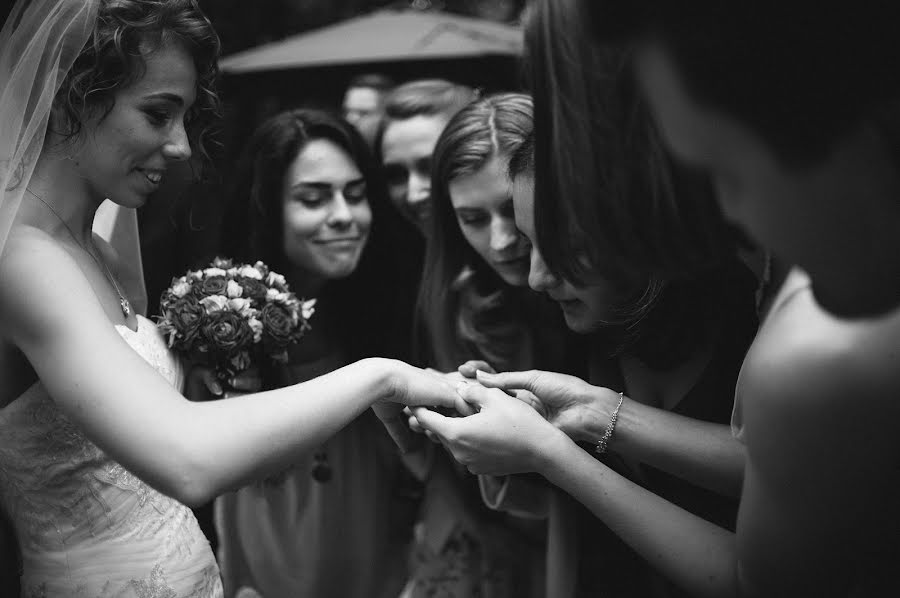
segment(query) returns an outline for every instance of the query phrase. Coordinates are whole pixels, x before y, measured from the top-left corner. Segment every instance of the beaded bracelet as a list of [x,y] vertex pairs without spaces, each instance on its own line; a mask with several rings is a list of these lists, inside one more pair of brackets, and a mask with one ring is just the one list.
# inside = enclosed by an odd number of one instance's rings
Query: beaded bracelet
[[607,452],[608,444],[613,434],[617,420],[619,412],[624,400],[624,396],[623,392],[619,392],[619,400],[617,405],[611,415],[608,426],[599,440],[595,448],[595,453],[601,455]]

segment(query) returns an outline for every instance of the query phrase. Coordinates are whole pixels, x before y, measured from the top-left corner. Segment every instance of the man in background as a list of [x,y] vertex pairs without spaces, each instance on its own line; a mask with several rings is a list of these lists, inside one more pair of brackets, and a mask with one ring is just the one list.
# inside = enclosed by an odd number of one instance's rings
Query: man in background
[[378,147],[384,170],[391,202],[424,235],[431,208],[430,182],[432,154],[437,141],[446,125],[453,115],[476,97],[473,88],[440,79],[424,79],[406,83],[393,90],[386,99],[384,118]]
[[384,112],[384,99],[394,86],[393,80],[386,76],[375,72],[354,77],[350,82],[345,92],[342,108],[344,118],[359,130],[368,143],[373,146]]

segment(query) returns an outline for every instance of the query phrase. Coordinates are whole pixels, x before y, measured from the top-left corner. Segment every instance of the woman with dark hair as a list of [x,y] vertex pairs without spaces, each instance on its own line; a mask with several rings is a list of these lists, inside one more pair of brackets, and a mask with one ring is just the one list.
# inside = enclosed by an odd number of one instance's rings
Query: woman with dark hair
[[393,360],[365,359],[306,383],[226,401],[190,402],[181,395],[182,367],[154,323],[135,313],[118,280],[124,265],[90,230],[97,208],[107,198],[124,207],[137,208],[150,200],[171,164],[189,159],[217,102],[212,87],[219,47],[217,36],[193,0],[32,0],[17,3],[0,34],[0,197],[0,505],[14,527],[21,564],[21,594],[52,597],[158,595],[222,596],[222,587],[213,555],[187,505],[201,504],[225,490],[286,467],[373,405],[392,423],[401,408],[388,402],[452,405],[458,400],[451,387],[431,374]]
[[897,158],[900,93],[896,20],[888,3],[874,3],[857,12],[838,6],[791,2],[738,7],[711,2],[645,2],[638,4],[584,3],[602,41],[634,40],[635,72],[674,156],[713,177],[720,206],[727,216],[782,259],[798,264],[781,287],[743,366],[732,424],[736,438],[746,445],[747,459],[736,535],[706,529],[703,534],[674,514],[667,531],[675,539],[690,535],[693,548],[663,562],[672,577],[687,581],[698,551],[720,557],[692,570],[723,595],[820,595],[886,596],[900,593],[895,565],[900,555],[900,475],[896,466],[900,376],[900,246],[896,232],[900,223],[900,170]]
[[[274,389],[304,381],[370,355],[388,355],[391,320],[377,315],[391,298],[391,219],[399,219],[389,205],[380,175],[364,139],[349,123],[325,111],[300,109],[280,113],[264,122],[252,135],[238,164],[224,243],[226,254],[242,261],[263,260],[285,276],[293,291],[318,300],[310,332],[289,351],[288,364],[263,371],[263,388]],[[290,469],[258,483],[221,496],[216,503],[216,525],[220,543],[218,558],[227,595],[288,596],[397,597],[406,579],[408,551],[416,505],[410,498],[412,489],[394,444],[372,413],[365,413],[302,457]]]
[[[893,145],[898,91],[895,20],[879,6],[861,12],[792,2],[770,9],[714,3],[597,3],[581,3],[580,22],[588,22],[587,7],[600,11],[594,22],[610,37],[634,28],[636,71],[667,141],[678,157],[711,173],[723,212],[784,259],[795,260],[811,272],[792,271],[774,295],[765,320],[744,361],[736,389],[731,431],[746,455],[740,486],[740,505],[735,533],[678,509],[591,462],[532,413],[496,394],[469,393],[485,409],[490,401],[504,421],[516,420],[522,439],[502,468],[535,468],[578,498],[659,570],[690,593],[713,596],[886,596],[900,593],[894,568],[900,551],[900,479],[896,468],[898,396],[900,390],[897,237],[890,223],[900,222],[898,178]],[[647,248],[628,242],[619,251],[641,255]],[[616,430],[612,418],[601,441]],[[669,256],[650,254],[662,265]],[[517,408],[515,418],[499,408]],[[836,87],[834,73],[847,75]]]
[[[507,171],[508,158],[531,130],[532,104],[530,96],[516,93],[500,93],[476,100],[460,110],[449,120],[434,149],[431,187],[432,209],[426,232],[427,247],[418,307],[429,365],[442,372],[455,372],[459,365],[470,360],[482,361],[501,371],[535,367],[564,368],[565,328],[549,302],[527,288],[529,243],[516,229]],[[427,596],[436,591],[449,596],[516,596],[539,595],[542,587],[543,526],[486,508],[479,497],[479,483],[465,472],[442,450],[429,456],[423,516],[423,532],[408,596]],[[481,479],[481,484],[488,496],[506,495],[512,502],[493,505],[504,511],[516,511],[516,499],[546,504],[547,488],[526,480],[497,489],[492,479]],[[539,495],[521,497],[522,492]]]
[[[584,476],[597,467],[636,482],[632,494],[620,493],[622,504],[651,495],[728,529],[734,527],[744,459],[742,447],[730,434],[729,422],[740,364],[756,330],[755,278],[735,254],[735,245],[704,181],[679,171],[664,153],[648,111],[638,102],[635,82],[626,74],[624,52],[591,49],[584,35],[559,41],[564,53],[542,47],[548,32],[572,31],[581,22],[572,2],[535,2],[526,25],[531,70],[553,80],[552,87],[536,87],[535,136],[520,147],[510,161],[517,226],[533,243],[529,285],[559,302],[569,327],[592,339],[589,384],[570,376],[538,371],[477,376],[484,385],[532,391],[531,401],[572,440],[592,443],[604,456],[602,465],[572,443],[572,451],[585,458],[577,472]],[[635,553],[615,537],[617,521],[601,518],[605,525],[579,529],[588,539],[581,543],[585,558],[602,561],[618,574],[612,579],[596,577],[597,568],[577,571],[579,586],[623,596],[678,595],[677,589],[654,579]],[[525,440],[517,431],[523,414],[509,415],[504,426],[483,410],[478,416],[449,422],[426,412],[423,424],[449,440],[452,452],[476,471],[510,472],[494,452]],[[619,222],[628,238],[632,229],[658,244],[655,249],[678,266],[650,262],[652,253],[636,253],[626,263],[609,246],[626,240],[605,238],[602,233]],[[696,217],[706,224],[699,228],[677,209],[681,198],[704,211]],[[525,463],[526,471],[544,473],[543,464]],[[486,426],[488,422],[508,438],[500,442]],[[557,256],[557,266],[544,263],[544,252]]]

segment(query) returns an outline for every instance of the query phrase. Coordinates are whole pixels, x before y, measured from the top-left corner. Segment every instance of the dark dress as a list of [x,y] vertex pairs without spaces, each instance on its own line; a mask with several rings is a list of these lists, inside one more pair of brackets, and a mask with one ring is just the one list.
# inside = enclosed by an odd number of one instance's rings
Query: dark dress
[[[721,276],[718,292],[713,292],[699,309],[716,309],[719,324],[712,340],[711,359],[693,386],[671,411],[693,419],[729,425],[733,406],[735,386],[744,357],[756,333],[758,321],[754,299],[755,279],[741,264],[731,264]],[[656,572],[636,553],[585,508],[579,505],[578,521],[585,523],[579,528],[579,596],[603,596],[617,598],[682,597],[687,595]],[[640,465],[636,472],[612,451],[601,459],[610,467],[663,498],[704,519],[730,530],[735,528],[738,500],[700,487],[648,465]],[[621,373],[616,367],[604,368],[600,367],[591,372],[590,383],[628,392]]]

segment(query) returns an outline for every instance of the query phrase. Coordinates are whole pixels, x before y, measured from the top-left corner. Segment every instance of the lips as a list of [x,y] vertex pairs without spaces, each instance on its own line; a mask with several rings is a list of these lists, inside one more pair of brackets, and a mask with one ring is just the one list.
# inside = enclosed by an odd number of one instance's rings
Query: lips
[[345,250],[358,248],[362,241],[362,237],[343,237],[345,238],[325,239],[320,239],[313,241],[318,245],[327,248],[337,250]]
[[165,171],[161,169],[137,168],[136,170],[142,174],[150,183],[154,185],[158,185],[161,181],[164,172]]
[[520,267],[526,264],[529,258],[528,254],[518,257],[509,259],[501,260],[495,260],[495,263],[507,267]]

